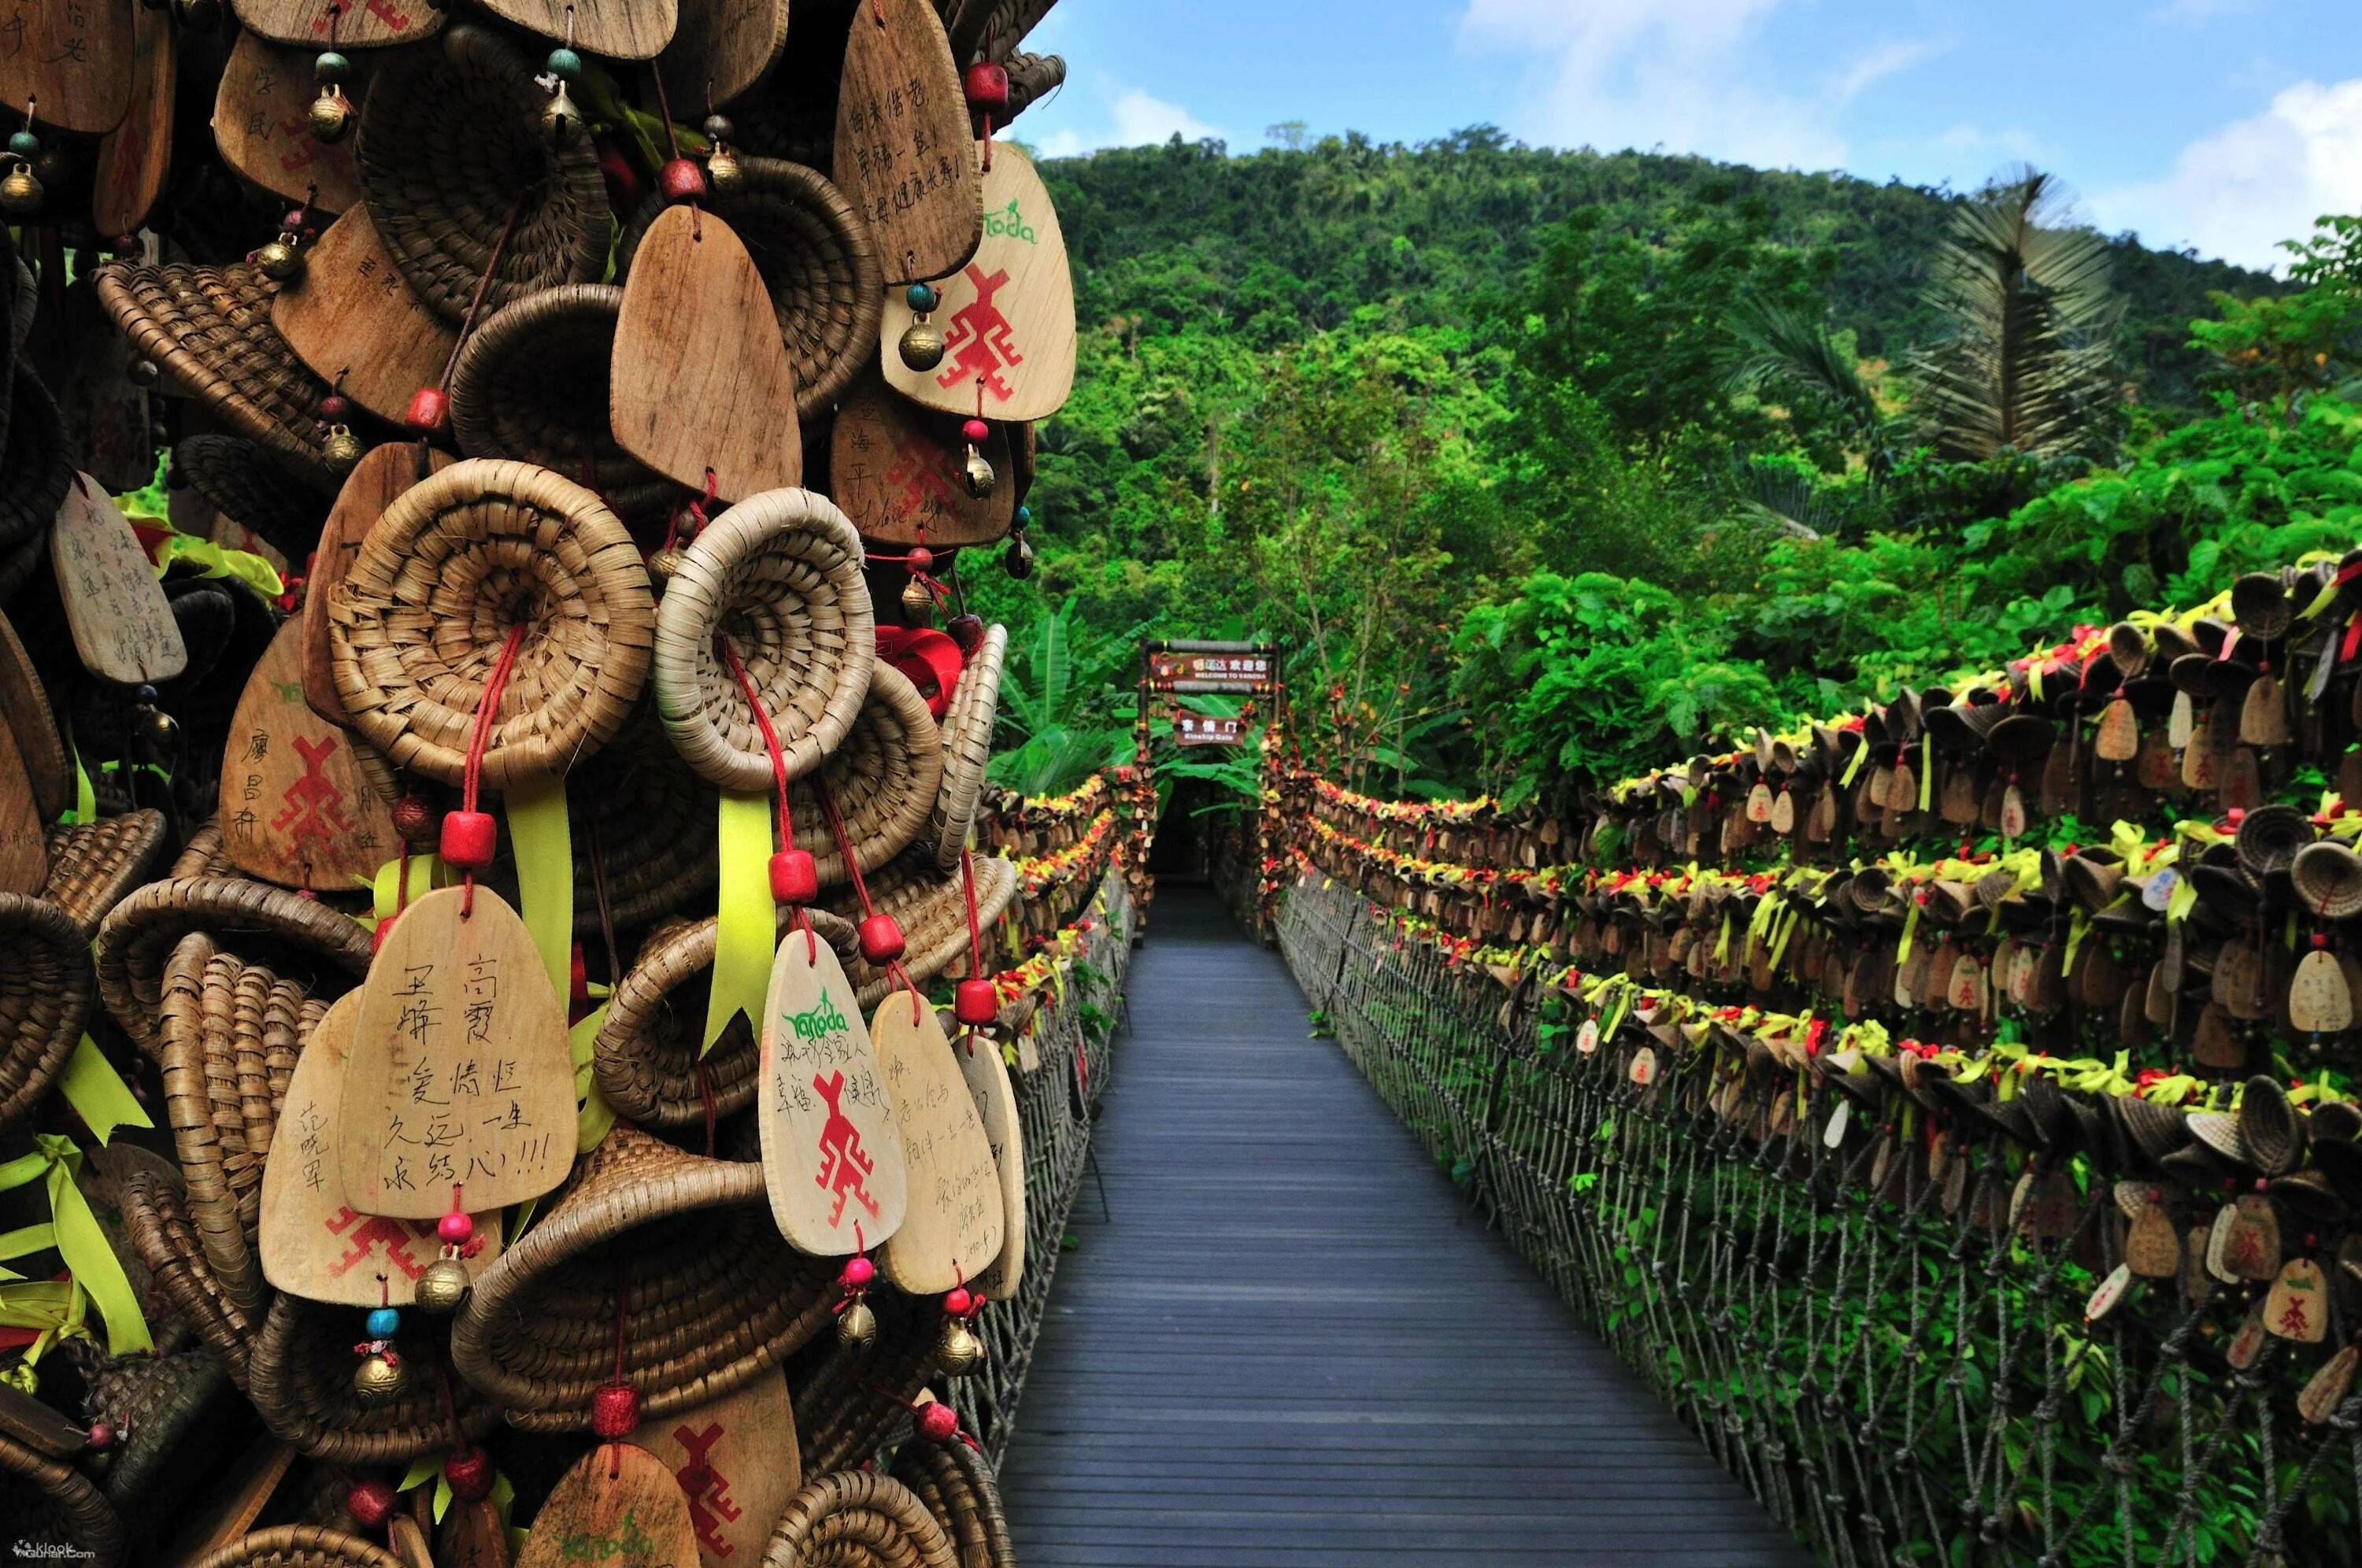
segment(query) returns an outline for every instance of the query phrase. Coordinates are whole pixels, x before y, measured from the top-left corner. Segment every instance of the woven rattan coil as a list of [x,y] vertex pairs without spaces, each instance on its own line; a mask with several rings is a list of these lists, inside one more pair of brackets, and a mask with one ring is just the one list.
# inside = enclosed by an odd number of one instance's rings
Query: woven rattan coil
[[337,1529],[304,1525],[282,1525],[259,1530],[234,1540],[190,1564],[188,1568],[406,1568],[401,1559],[360,1538]]
[[168,879],[207,876],[234,878],[240,875],[226,855],[218,816],[207,818],[188,839],[166,871]]
[[968,840],[990,756],[1008,641],[1005,625],[989,625],[979,646],[966,661],[942,727],[943,774],[929,830],[935,840],[937,866],[946,872],[954,870]]
[[50,869],[42,896],[63,911],[86,937],[93,936],[105,915],[143,880],[162,849],[167,824],[160,811],[144,809],[85,823],[53,825],[46,834]]
[[544,1431],[587,1430],[594,1390],[613,1377],[619,1313],[629,1354],[625,1375],[640,1393],[644,1417],[664,1416],[730,1392],[805,1343],[832,1320],[833,1267],[791,1253],[770,1220],[760,1165],[691,1155],[621,1124],[579,1165],[572,1184],[546,1214],[481,1275],[451,1331],[451,1355],[457,1371],[504,1408],[511,1424]]
[[[906,949],[899,966],[921,988],[955,966],[965,968],[970,944],[966,893],[956,872],[946,881],[935,870],[932,856],[915,849],[867,881],[872,902],[878,911],[893,915],[903,933]],[[1018,875],[1010,860],[979,855],[973,859],[977,918],[988,964],[998,945],[993,930],[1016,896]],[[898,984],[886,970],[855,956],[846,968],[863,1009],[872,1008]],[[858,905],[840,895],[831,901],[840,914],[846,914]]]
[[[742,1012],[701,1059],[698,1049],[707,1008],[719,922],[710,916],[701,921],[674,922],[653,932],[613,991],[593,1046],[593,1070],[603,1096],[620,1114],[635,1121],[668,1128],[690,1128],[701,1123],[709,1112],[719,1119],[751,1105],[758,1079],[758,1042]],[[850,922],[826,911],[813,910],[811,915],[816,937],[843,955],[855,949],[855,931]],[[779,907],[778,935],[789,940],[791,910]]]
[[[868,225],[837,186],[813,168],[776,158],[741,157],[742,178],[733,189],[709,193],[706,203],[743,240],[765,284],[795,371],[798,414],[808,421],[830,411],[861,368],[875,361],[885,294],[882,268]],[[648,200],[633,216],[623,242],[618,270],[627,271],[637,243],[666,205],[660,197]]]
[[237,1386],[245,1389],[250,1342],[258,1324],[226,1298],[215,1279],[202,1244],[184,1210],[179,1188],[162,1177],[142,1170],[132,1175],[124,1187],[124,1223],[134,1250],[183,1320],[193,1327]]
[[631,536],[594,493],[547,469],[509,460],[465,460],[442,470],[403,493],[371,527],[329,607],[329,639],[337,689],[353,727],[396,767],[459,785],[480,701],[513,627],[525,628],[502,694],[482,761],[481,779],[493,789],[558,775],[613,737],[629,716],[646,677],[655,617],[649,580]]
[[115,1507],[93,1481],[71,1464],[9,1438],[0,1436],[0,1519],[11,1529],[14,1551],[19,1562],[49,1558],[106,1568],[120,1561],[126,1546],[123,1523]]
[[1009,108],[1005,111],[1008,120],[1011,120],[1065,83],[1067,76],[1067,64],[1062,56],[1021,51],[1010,54],[1004,62],[1009,77]]
[[[909,679],[882,662],[872,668],[868,697],[845,740],[815,776],[839,812],[855,862],[865,875],[889,861],[924,830],[939,788],[942,760],[936,723]],[[851,878],[811,779],[790,786],[791,803],[797,844],[814,856],[821,887],[831,888]]]
[[613,438],[609,420],[609,389],[613,343],[624,291],[616,285],[582,283],[563,285],[524,297],[486,317],[463,343],[450,385],[452,430],[461,451],[469,457],[520,458],[574,478],[599,493],[618,514],[632,520],[660,517],[677,488],[631,458]]
[[171,386],[208,404],[232,429],[255,440],[289,471],[313,488],[333,494],[340,480],[320,454],[326,430],[317,420],[318,404],[330,390],[300,361],[270,321],[274,286],[246,263],[222,268],[174,264],[150,268],[118,261],[103,264],[94,275],[98,298],[138,351],[157,365]]
[[372,949],[370,929],[326,903],[271,885],[228,876],[178,876],[138,888],[101,921],[94,945],[98,993],[113,1017],[140,1047],[160,1059],[162,1039],[160,1025],[166,966],[183,936],[200,930],[241,955],[270,961],[278,973],[305,980],[308,989],[326,1001],[367,972]]
[[727,638],[770,719],[789,778],[801,778],[844,741],[863,708],[876,658],[875,622],[857,532],[833,502],[808,491],[787,489],[757,493],[721,513],[683,550],[658,612],[654,667],[658,713],[674,745],[695,773],[724,788],[745,791],[770,790],[775,778],[760,723],[715,641]]
[[899,1481],[872,1472],[850,1471],[821,1475],[800,1489],[784,1510],[763,1558],[764,1568],[961,1568],[948,1538],[920,1499]]
[[613,743],[569,774],[567,783],[572,834],[576,934],[588,939],[602,933],[601,901],[604,899],[607,922],[617,930],[638,931],[681,910],[710,907],[718,875],[715,789],[691,773],[666,738],[651,702],[644,701]]
[[[281,1294],[273,1300],[253,1343],[248,1367],[248,1388],[257,1411],[269,1430],[304,1454],[339,1464],[396,1465],[452,1445],[451,1417],[444,1403],[443,1380],[433,1352],[398,1347],[413,1372],[393,1401],[381,1406],[365,1406],[352,1393],[354,1324],[351,1309],[322,1306]],[[497,1411],[466,1383],[453,1377],[450,1388],[458,1424],[471,1440],[482,1438],[497,1422]]]
[[269,460],[260,443],[242,436],[203,433],[183,438],[171,449],[171,469],[220,513],[258,534],[299,564],[315,546],[327,509],[315,495],[293,484]]
[[890,1473],[911,1489],[927,1507],[951,1540],[961,1568],[1014,1568],[1016,1557],[994,1472],[983,1454],[965,1442],[934,1443],[918,1441],[904,1443],[897,1452]]
[[0,893],[0,1128],[29,1111],[62,1071],[83,1032],[89,1015],[92,987],[86,934],[56,905],[42,898]]
[[489,28],[462,24],[446,28],[437,45],[390,51],[362,105],[356,158],[370,215],[400,270],[424,301],[451,322],[463,321],[505,228],[498,271],[483,290],[483,310],[495,310],[546,288],[598,278],[607,258],[613,225],[596,155],[586,137],[555,147],[539,122],[547,100],[527,55]]

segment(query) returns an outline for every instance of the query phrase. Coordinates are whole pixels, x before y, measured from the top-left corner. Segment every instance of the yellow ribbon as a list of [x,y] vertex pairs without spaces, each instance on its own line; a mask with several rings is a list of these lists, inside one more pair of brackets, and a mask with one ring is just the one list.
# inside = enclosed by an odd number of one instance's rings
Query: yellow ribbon
[[561,776],[511,786],[503,791],[503,801],[518,873],[522,918],[542,960],[554,991],[564,1008],[572,992],[573,900],[574,879],[568,803]]
[[106,1146],[113,1132],[121,1125],[152,1130],[152,1121],[87,1032],[83,1034],[69,1060],[57,1087],[101,1147]]
[[278,572],[265,558],[248,552],[229,548],[194,536],[174,533],[164,541],[159,564],[160,570],[181,559],[201,566],[205,576],[234,579],[246,583],[268,599],[275,600],[286,593],[285,586]]
[[775,949],[776,912],[769,889],[767,864],[773,850],[773,795],[723,791],[720,798],[718,823],[720,884],[717,938],[707,1012],[700,1050],[701,1057],[741,1011],[755,1025],[762,1020]]
[[[74,1179],[83,1156],[68,1137],[39,1133],[33,1152],[0,1165],[0,1193],[45,1178],[51,1214],[50,1224],[21,1229],[0,1253],[10,1259],[52,1245],[63,1259],[77,1292],[85,1293],[105,1324],[109,1352],[116,1356],[155,1349],[129,1280]],[[12,1296],[22,1296],[21,1286],[6,1286]]]

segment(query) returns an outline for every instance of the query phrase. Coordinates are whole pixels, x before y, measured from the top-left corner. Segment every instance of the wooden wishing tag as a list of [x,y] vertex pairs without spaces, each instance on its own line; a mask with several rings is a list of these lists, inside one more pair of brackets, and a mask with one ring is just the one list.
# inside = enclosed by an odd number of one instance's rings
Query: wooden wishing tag
[[100,236],[131,235],[142,226],[160,193],[170,166],[175,79],[174,29],[168,8],[139,5],[132,13],[133,45],[129,65],[129,102],[121,120],[100,141],[93,171],[92,222]]
[[869,1029],[904,1149],[911,1200],[902,1224],[885,1246],[880,1257],[887,1278],[909,1295],[938,1295],[980,1275],[997,1259],[1007,1235],[1000,1185],[988,1137],[936,1013],[915,992],[897,990],[879,1002]]
[[1772,814],[1772,795],[1768,784],[1759,780],[1750,790],[1747,798],[1745,810],[1748,821],[1760,824],[1770,823]]
[[135,6],[127,0],[8,0],[0,15],[0,104],[21,116],[30,110],[40,124],[73,133],[97,135],[114,130],[129,110],[134,79]]
[[[359,1214],[345,1199],[340,1160],[343,1093],[361,996],[356,989],[337,1000],[315,1026],[298,1058],[288,1084],[271,1150],[278,1157],[264,1164],[258,1240],[264,1276],[276,1288],[312,1301],[364,1308],[411,1305],[418,1277],[441,1252],[435,1221]],[[494,1209],[474,1216],[480,1250],[462,1261],[471,1279],[480,1275],[501,1253],[501,1228]]]
[[1833,1150],[1840,1148],[1850,1122],[1852,1101],[1840,1096],[1826,1121],[1822,1133],[1822,1141],[1825,1147]]
[[778,944],[769,985],[760,1046],[761,1084],[757,1120],[766,1183],[775,1225],[797,1251],[819,1257],[846,1256],[891,1237],[905,1221],[908,1187],[903,1140],[857,997],[832,948],[795,930]]
[[1628,1069],[1628,1079],[1636,1086],[1645,1087],[1655,1082],[1658,1072],[1658,1061],[1652,1046],[1643,1045],[1634,1054]]
[[337,1144],[346,1198],[363,1213],[432,1220],[451,1209],[456,1188],[469,1211],[498,1209],[547,1193],[567,1176],[575,1150],[576,1106],[564,1011],[520,916],[496,892],[480,887],[437,889],[415,900],[391,928],[361,988]]
[[240,870],[295,889],[343,889],[372,875],[400,850],[388,807],[359,769],[353,735],[320,719],[304,702],[302,677],[304,624],[292,618],[282,624],[250,675],[232,717],[219,785],[219,819],[225,853]]
[[2114,763],[2128,762],[2139,754],[2140,741],[2137,721],[2130,701],[2121,695],[2110,701],[2103,712],[2094,740],[2093,752],[2102,760]]
[[2024,836],[2027,826],[2027,813],[2022,787],[2013,779],[2003,790],[1998,830],[2006,840]]
[[2258,676],[2247,688],[2241,705],[2237,733],[2242,745],[2252,746],[2275,746],[2286,745],[2292,739],[2281,682],[2276,675],[2268,672]]
[[489,1496],[469,1502],[453,1498],[438,1527],[436,1559],[439,1568],[510,1568],[511,1557],[508,1531],[502,1521],[499,1506]]
[[2170,708],[2167,731],[2169,743],[2177,752],[2190,745],[2197,729],[2194,699],[2187,690],[2177,690]]
[[760,82],[779,60],[785,44],[789,17],[789,0],[678,0],[678,14],[672,37],[658,57],[658,69],[675,101],[713,105],[729,105]]
[[2246,1043],[2234,1028],[2231,1015],[2217,1002],[2209,1000],[2202,1010],[2192,1032],[2191,1049],[2193,1059],[2201,1066],[2217,1069],[2235,1069],[2245,1066],[2248,1054]]
[[2255,751],[2247,745],[2232,747],[2222,759],[2218,769],[2217,796],[2223,810],[2253,810],[2262,803],[2263,794],[2258,760]]
[[996,143],[984,182],[985,235],[971,261],[940,282],[936,323],[944,331],[947,349],[940,365],[914,371],[901,359],[898,343],[914,317],[903,291],[889,292],[881,326],[884,372],[892,389],[930,408],[994,421],[1043,419],[1055,413],[1066,400],[1074,378],[1076,322],[1072,282],[1063,237],[1046,190],[1030,160],[1012,146]]
[[626,1440],[668,1468],[687,1498],[690,1521],[704,1568],[742,1568],[757,1562],[782,1510],[801,1484],[800,1454],[789,1387],[776,1368],[730,1394],[684,1411],[648,1419]]
[[[482,0],[484,10],[546,39],[563,41],[580,51],[617,60],[641,61],[654,58],[673,39],[677,19],[676,0]],[[710,100],[701,95],[692,101],[702,104]]]
[[[960,74],[936,9],[925,0],[866,0],[848,37],[841,76],[833,148],[833,179],[869,225],[889,286],[941,278],[958,271],[978,252],[985,196]],[[889,362],[907,316],[887,339]]]
[[1026,1203],[1023,1142],[1019,1110],[999,1043],[988,1035],[973,1034],[955,1041],[954,1053],[990,1146],[999,1180],[1005,1231],[999,1256],[972,1284],[991,1300],[1014,1298],[1025,1269]]
[[2235,1019],[2251,1020],[2262,1017],[2268,1009],[2262,985],[2262,959],[2255,944],[2244,935],[2224,943],[2217,953],[2211,981],[2211,998]]
[[2224,1349],[2224,1360],[2236,1371],[2247,1371],[2258,1361],[2270,1337],[2266,1330],[2263,1302],[2257,1302],[2248,1312]]
[[[2222,1242],[2221,1267],[2214,1272],[2225,1282],[2270,1280],[2279,1271],[2282,1256],[2281,1241],[2277,1215],[2268,1198],[2259,1194],[2246,1194],[2228,1207],[2234,1217]],[[2225,1220],[2219,1215],[2214,1228],[2219,1235],[2226,1230]]]
[[2181,1268],[2180,1239],[2169,1215],[2159,1204],[2147,1204],[2132,1216],[2125,1245],[2125,1263],[2135,1275],[2148,1278],[2169,1278]]
[[2296,1404],[2301,1419],[2312,1425],[2325,1422],[2344,1401],[2353,1383],[2357,1363],[2362,1357],[2355,1345],[2349,1344],[2339,1350],[2309,1378],[2297,1397]]
[[441,29],[447,10],[425,0],[370,0],[359,6],[339,6],[331,0],[235,0],[234,9],[243,28],[279,43],[303,45],[315,50],[331,47],[343,50],[418,42]]
[[103,679],[131,686],[171,679],[186,668],[187,651],[160,580],[128,522],[96,481],[78,473],[58,512],[50,536],[50,561],[77,653],[85,668]]
[[[957,416],[921,407],[888,389],[879,378],[865,377],[839,410],[830,443],[832,495],[866,540],[893,545],[939,547],[992,543],[1009,533],[1016,503],[1014,486],[999,481],[982,500],[971,495],[964,478],[966,450]],[[1009,443],[1007,425],[996,423],[979,453],[1000,477],[1008,474]]]
[[[345,579],[367,533],[385,510],[419,479],[419,445],[390,442],[370,448],[348,474],[326,521],[310,567],[302,614],[301,677],[304,700],[315,714],[335,724],[345,723],[346,715],[335,685],[328,635],[330,605],[337,585]],[[438,470],[457,459],[432,447],[426,448],[428,474]]]
[[348,211],[363,198],[354,152],[357,138],[349,136],[333,144],[321,142],[309,131],[308,108],[317,94],[311,64],[313,50],[270,42],[250,27],[239,32],[218,83],[211,124],[223,160],[237,176],[283,199],[334,215]]
[[271,324],[315,372],[372,414],[399,425],[419,388],[438,385],[457,340],[457,332],[412,291],[376,229],[365,204],[356,204],[331,224],[307,253],[302,275],[281,290],[271,304]]
[[1577,1030],[1574,1042],[1577,1053],[1587,1057],[1596,1053],[1600,1043],[1600,1027],[1596,1017],[1586,1018]]
[[1784,788],[1778,792],[1772,803],[1769,823],[1775,834],[1784,836],[1791,834],[1796,827],[1796,810],[1792,791]]
[[0,717],[16,741],[39,821],[53,821],[75,804],[76,787],[72,765],[68,760],[41,684],[20,639],[5,615],[0,613]]
[[1973,954],[1963,952],[1953,965],[1946,999],[1955,1010],[1981,1014],[1986,1005],[1987,977],[1985,969]]
[[2271,1334],[2298,1342],[2319,1343],[2326,1333],[2328,1312],[2326,1280],[2319,1264],[2308,1258],[2290,1258],[2279,1268],[2263,1306],[2265,1327]]
[[610,418],[615,440],[635,458],[687,488],[702,491],[711,471],[716,494],[724,502],[800,483],[803,466],[794,375],[766,286],[739,237],[721,219],[684,204],[661,212],[642,239],[626,282],[614,338],[610,381]]
[[2160,731],[2152,730],[2142,739],[2135,765],[2135,778],[2142,788],[2152,792],[2177,791],[2180,785],[2180,764],[2169,736]]
[[2122,1301],[2130,1286],[2134,1275],[2127,1265],[2120,1264],[2104,1277],[2087,1300],[2083,1314],[2086,1323],[2098,1323],[2110,1315]]
[[579,1563],[600,1568],[687,1568],[701,1557],[688,1497],[666,1462],[630,1442],[605,1442],[591,1449],[563,1474],[536,1515],[515,1568],[570,1568]]
[[1832,836],[1838,827],[1838,792],[1832,788],[1825,786],[1816,794],[1808,823],[1807,836],[1816,842],[1825,842]]
[[2340,1032],[2353,1026],[2354,1017],[2352,993],[2337,955],[2323,948],[2312,948],[2298,962],[2288,993],[2288,1015],[2297,1032],[2314,1034]]
[[2210,1260],[2213,1257],[2213,1228],[2209,1223],[2202,1221],[2191,1228],[2183,1249],[2182,1287],[2186,1300],[2193,1304],[2202,1299],[2213,1286]]

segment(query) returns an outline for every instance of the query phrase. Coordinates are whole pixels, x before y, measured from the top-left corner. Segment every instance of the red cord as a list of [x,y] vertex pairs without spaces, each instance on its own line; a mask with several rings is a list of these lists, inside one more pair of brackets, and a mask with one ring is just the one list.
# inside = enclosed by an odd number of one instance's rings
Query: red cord
[[[849,874],[865,920],[876,914],[864,878],[847,836],[837,807],[822,774],[815,772],[810,781],[822,804],[836,849]],[[917,988],[897,958],[885,966],[889,981],[913,995],[913,1024],[920,1022],[922,1000]]]
[[[765,744],[774,778],[778,802],[778,834],[782,851],[794,849],[796,845],[783,751],[770,718],[733,644],[724,636],[716,635],[715,643],[753,712]],[[794,917],[795,925],[808,937],[808,963],[816,963],[816,944],[807,910],[798,906]]]
[[[974,885],[972,853],[964,845],[961,856],[962,882],[970,945],[970,977],[984,978],[979,915]],[[968,1051],[973,1054],[975,1031],[972,1025],[965,1030]]]
[[[513,626],[490,675],[477,710],[474,728],[464,763],[462,810],[473,813],[478,808],[480,770],[502,691],[512,670],[524,635],[524,624]],[[463,872],[462,919],[472,915],[473,872]]]

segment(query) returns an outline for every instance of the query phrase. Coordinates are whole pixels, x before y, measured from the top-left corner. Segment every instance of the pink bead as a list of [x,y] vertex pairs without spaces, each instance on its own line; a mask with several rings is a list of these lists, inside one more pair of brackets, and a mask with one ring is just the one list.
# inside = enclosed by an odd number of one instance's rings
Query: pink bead
[[922,1406],[915,1415],[914,1423],[919,1435],[933,1442],[947,1443],[956,1437],[960,1429],[957,1412],[940,1401]]
[[705,194],[706,182],[702,170],[694,162],[686,159],[676,158],[666,162],[659,171],[659,186],[668,203],[677,204],[696,199]]
[[113,1447],[116,1439],[116,1430],[111,1423],[101,1420],[91,1424],[86,1434],[86,1441],[93,1450],[105,1451]]
[[868,1257],[857,1254],[847,1259],[841,1269],[839,1282],[845,1290],[859,1290],[867,1288],[875,1279],[875,1265]]
[[470,1217],[463,1211],[455,1209],[442,1216],[437,1222],[437,1235],[442,1242],[456,1246],[463,1245],[473,1236],[474,1225]]
[[609,1384],[597,1388],[593,1401],[593,1430],[598,1436],[608,1441],[618,1441],[630,1435],[639,1424],[639,1401],[635,1390],[624,1384]]
[[933,552],[922,546],[911,547],[906,554],[905,563],[907,571],[914,577],[932,572],[934,563]]
[[990,435],[989,425],[980,418],[970,418],[964,423],[962,430],[964,439],[970,445],[980,446],[988,440]]
[[957,1319],[966,1319],[977,1310],[979,1305],[973,1294],[964,1287],[956,1287],[944,1295],[943,1303],[944,1310],[948,1316]]

